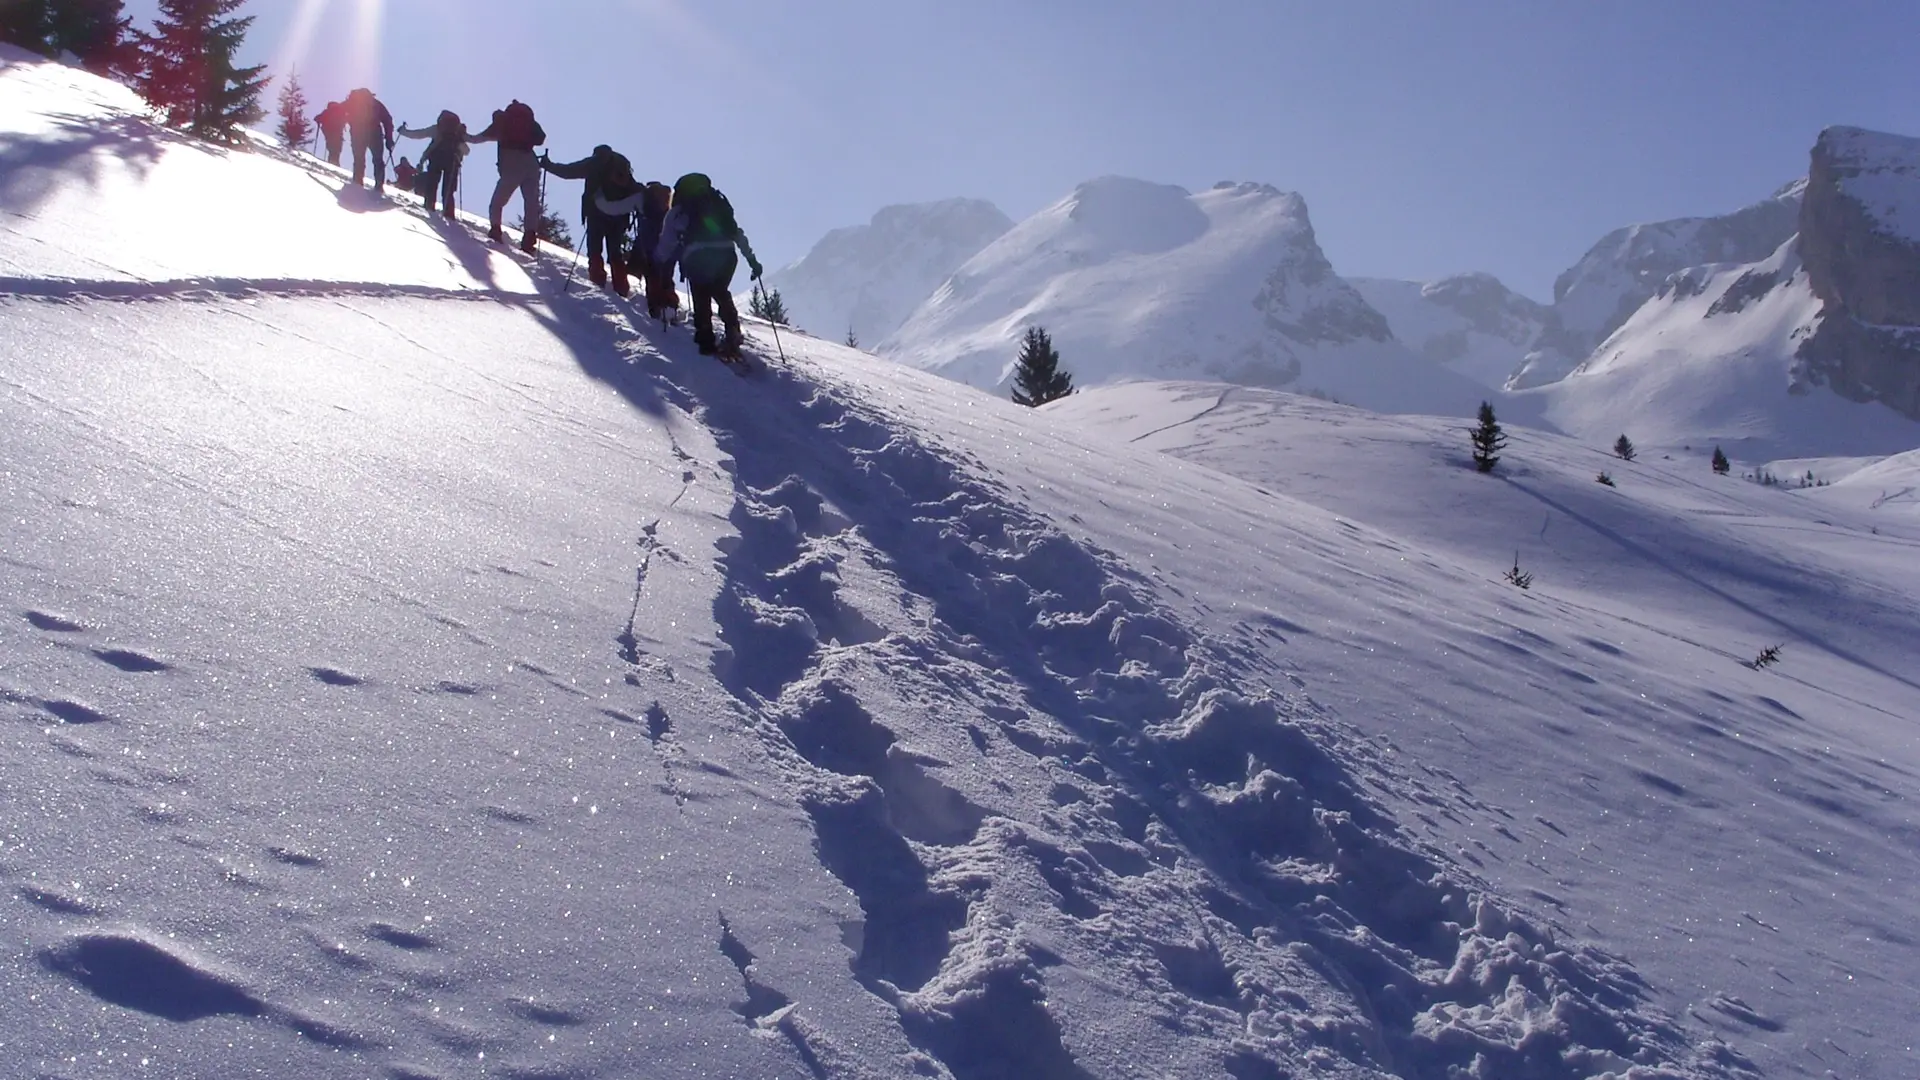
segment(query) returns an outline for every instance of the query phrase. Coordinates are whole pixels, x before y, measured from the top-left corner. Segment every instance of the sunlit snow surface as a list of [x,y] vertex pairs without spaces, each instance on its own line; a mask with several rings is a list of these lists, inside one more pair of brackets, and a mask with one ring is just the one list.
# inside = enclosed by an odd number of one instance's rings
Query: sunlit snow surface
[[[329,170],[177,146],[124,117],[100,83],[9,54],[0,76],[0,432],[0,931],[0,1074],[57,1077],[1214,1077],[1570,1077],[1911,1076],[1916,862],[1912,561],[1855,554],[1915,540],[1862,515],[1766,531],[1750,588],[1695,560],[1706,541],[1671,527],[1679,494],[1609,516],[1574,497],[1589,461],[1557,441],[1511,482],[1462,470],[1449,421],[1394,420],[1322,405],[1316,424],[1385,432],[1384,443],[1316,442],[1265,474],[1156,441],[1233,402],[1183,390],[1108,414],[1023,409],[814,339],[749,334],[771,370],[743,380],[611,298],[561,294],[562,261],[520,262],[405,210],[341,206]],[[74,156],[48,166],[48,113],[92,108],[122,126],[101,159],[168,145],[149,174]],[[199,173],[168,212],[200,223],[188,251],[153,242],[143,207],[177,156]],[[311,238],[311,259],[221,211],[254,174],[288,195],[275,236]],[[1368,486],[1445,502],[1374,521],[1347,504]],[[1660,556],[1723,594],[1694,604],[1642,564]],[[1586,536],[1586,564],[1530,540],[1554,514],[1524,484],[1566,507],[1544,536]],[[1529,593],[1498,581],[1511,545],[1540,567]],[[121,247],[50,246],[89,221]],[[1735,481],[1723,509],[1788,495]],[[1782,639],[1787,659],[1763,673],[1737,662]],[[1331,476],[1340,491],[1289,490],[1293,475]]]

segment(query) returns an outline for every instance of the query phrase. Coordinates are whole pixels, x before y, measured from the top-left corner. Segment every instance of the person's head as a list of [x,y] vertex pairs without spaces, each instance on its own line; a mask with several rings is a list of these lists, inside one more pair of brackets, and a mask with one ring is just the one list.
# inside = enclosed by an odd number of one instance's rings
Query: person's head
[[409,160],[406,156],[402,156],[398,162],[398,166],[404,168],[412,168],[411,164]]
[[449,110],[443,110],[439,115],[437,123],[440,128],[450,130],[460,125],[460,119],[457,114]]
[[711,180],[703,173],[690,173],[682,176],[673,188],[673,197],[676,202],[703,197],[712,190]]

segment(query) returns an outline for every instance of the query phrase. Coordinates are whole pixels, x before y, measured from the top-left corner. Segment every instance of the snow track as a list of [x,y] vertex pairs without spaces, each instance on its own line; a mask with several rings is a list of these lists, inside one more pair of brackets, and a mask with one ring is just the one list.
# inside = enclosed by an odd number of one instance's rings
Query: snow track
[[[1407,839],[1329,744],[1353,752],[1360,740],[1317,718],[1313,706],[1271,697],[1226,650],[1182,627],[1139,573],[1036,516],[1011,492],[804,359],[747,384],[650,333],[626,346],[633,364],[615,383],[699,417],[732,479],[736,536],[723,544],[714,672],[788,778],[814,829],[820,863],[856,897],[862,917],[843,928],[858,981],[894,1008],[906,1039],[956,1078],[1120,1076],[1142,1052],[1243,1078],[1310,1070],[1353,1075],[1583,1077],[1638,1067],[1643,1076],[1741,1076],[1744,1062],[1645,1010],[1645,987],[1624,963],[1537,926]],[[752,981],[748,993],[807,1015],[807,1001]],[[829,1019],[809,1037],[781,1028],[815,1067]]]

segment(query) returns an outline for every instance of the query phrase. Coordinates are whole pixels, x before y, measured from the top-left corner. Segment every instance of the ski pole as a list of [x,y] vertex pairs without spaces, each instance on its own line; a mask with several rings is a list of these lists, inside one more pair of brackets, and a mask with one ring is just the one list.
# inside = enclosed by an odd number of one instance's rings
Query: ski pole
[[[768,321],[772,331],[778,353],[784,366],[787,362],[783,347],[780,342],[779,323],[769,317]],[[761,288],[765,296],[764,287],[756,280],[756,287]]]

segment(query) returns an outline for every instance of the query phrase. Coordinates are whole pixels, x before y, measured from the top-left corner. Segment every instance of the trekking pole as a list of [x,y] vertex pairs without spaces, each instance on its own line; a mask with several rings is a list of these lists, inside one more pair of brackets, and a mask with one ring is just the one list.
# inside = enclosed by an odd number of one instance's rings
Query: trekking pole
[[[780,342],[779,323],[769,317],[768,321],[772,331],[778,353],[784,366],[787,362],[783,347]],[[762,288],[764,297],[764,287],[756,280],[756,288]]]

